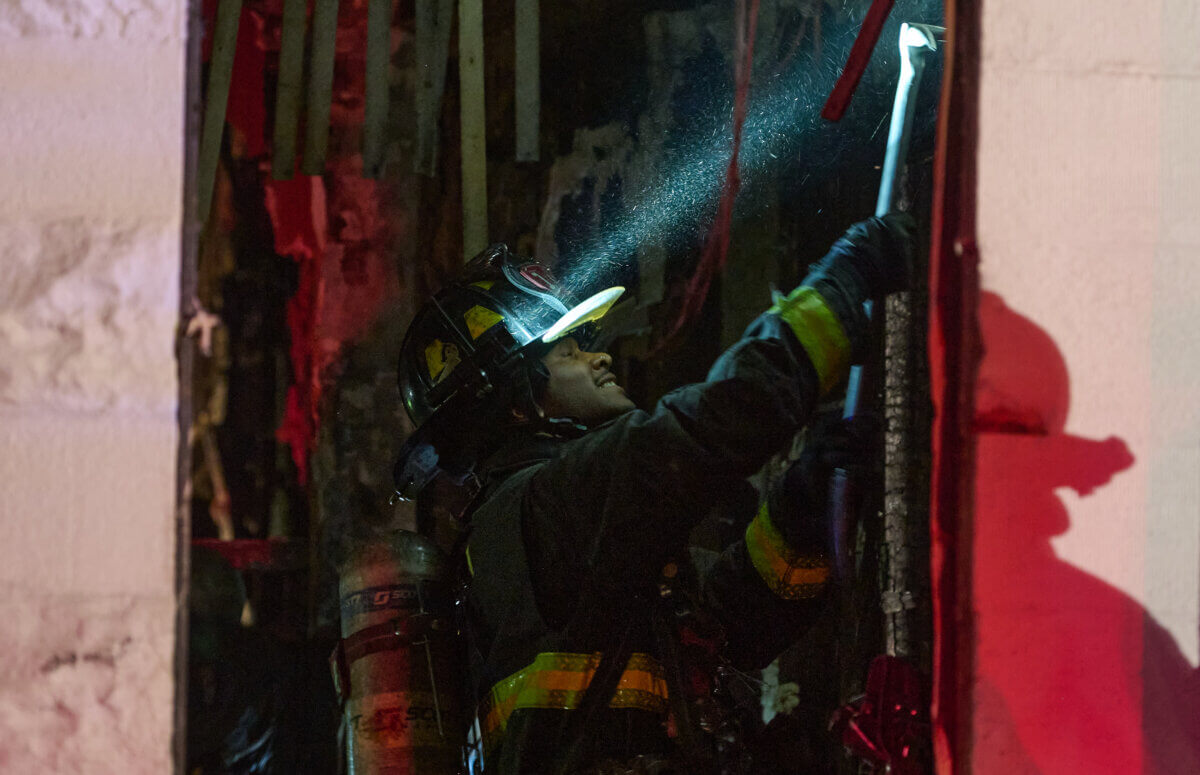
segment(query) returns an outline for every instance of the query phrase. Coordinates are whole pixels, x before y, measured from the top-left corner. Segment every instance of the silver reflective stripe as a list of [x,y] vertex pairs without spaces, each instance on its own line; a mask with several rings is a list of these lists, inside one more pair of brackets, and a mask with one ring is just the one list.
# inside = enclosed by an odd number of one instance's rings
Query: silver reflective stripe
[[479,718],[476,714],[467,732],[466,742],[463,751],[463,762],[465,767],[466,775],[482,775],[484,768],[484,760],[482,730]]

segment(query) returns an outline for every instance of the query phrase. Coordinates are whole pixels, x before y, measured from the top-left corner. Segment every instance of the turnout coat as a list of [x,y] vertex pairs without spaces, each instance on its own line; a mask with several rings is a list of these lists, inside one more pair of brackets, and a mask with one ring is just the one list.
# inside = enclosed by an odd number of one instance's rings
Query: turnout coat
[[[678,705],[672,705],[670,643],[664,643],[661,600],[663,568],[685,557],[688,534],[718,500],[786,446],[809,418],[823,390],[842,379],[852,347],[844,319],[826,301],[837,289],[801,287],[755,321],[737,343],[719,358],[705,381],[669,392],[651,411],[634,410],[579,434],[544,432],[519,435],[486,462],[482,497],[472,515],[466,555],[470,578],[466,601],[472,674],[478,701],[475,732],[482,738],[487,774],[557,773],[566,747],[583,745],[579,765],[644,756],[670,758],[688,733],[678,728]],[[700,577],[696,593],[708,615],[718,623],[723,655],[743,667],[763,667],[790,643],[813,614],[830,569],[824,515],[800,514],[777,498],[761,507],[741,539],[730,545]],[[622,654],[621,674],[607,702],[593,701],[581,740],[575,715],[603,657],[610,650]]]

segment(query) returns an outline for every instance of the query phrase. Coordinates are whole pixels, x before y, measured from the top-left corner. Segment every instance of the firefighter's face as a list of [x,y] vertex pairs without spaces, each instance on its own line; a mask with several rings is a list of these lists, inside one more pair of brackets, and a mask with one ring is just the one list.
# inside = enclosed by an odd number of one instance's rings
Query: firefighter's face
[[549,380],[541,406],[549,417],[569,417],[588,425],[594,425],[617,416],[635,407],[610,370],[612,359],[607,353],[592,353],[581,350],[574,338],[567,337],[556,342],[552,350],[542,359],[549,372]]

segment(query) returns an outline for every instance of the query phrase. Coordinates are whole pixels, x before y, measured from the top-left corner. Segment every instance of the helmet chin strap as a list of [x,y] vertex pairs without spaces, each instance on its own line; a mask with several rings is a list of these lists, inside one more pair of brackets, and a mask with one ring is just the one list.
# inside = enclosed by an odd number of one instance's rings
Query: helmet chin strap
[[535,432],[547,432],[561,436],[577,436],[587,431],[589,427],[575,418],[565,417],[550,417],[545,411],[537,397],[544,392],[550,376],[545,366],[540,360],[530,362],[514,376],[514,393],[511,414],[513,427],[531,430]]

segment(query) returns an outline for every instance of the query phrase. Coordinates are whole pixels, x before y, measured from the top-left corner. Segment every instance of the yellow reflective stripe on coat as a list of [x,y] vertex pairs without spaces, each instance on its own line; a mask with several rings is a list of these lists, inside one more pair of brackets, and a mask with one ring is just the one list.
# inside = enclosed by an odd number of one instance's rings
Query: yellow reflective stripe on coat
[[[494,685],[480,705],[479,712],[486,746],[490,748],[505,727],[513,712],[520,708],[573,709],[578,706],[603,656],[600,652],[585,654],[558,652],[545,652],[538,655],[530,665]],[[666,712],[667,688],[663,667],[649,654],[633,653],[630,658],[608,705],[613,708],[632,708],[660,712]]]
[[780,316],[790,327],[810,359],[818,375],[821,395],[826,394],[846,376],[849,368],[851,347],[841,323],[817,291],[811,287],[801,286],[777,301],[770,311]]
[[771,520],[765,503],[746,530],[745,542],[752,563],[760,576],[774,593],[785,599],[793,600],[813,598],[821,593],[830,575],[830,562],[823,556],[804,555],[791,549]]

